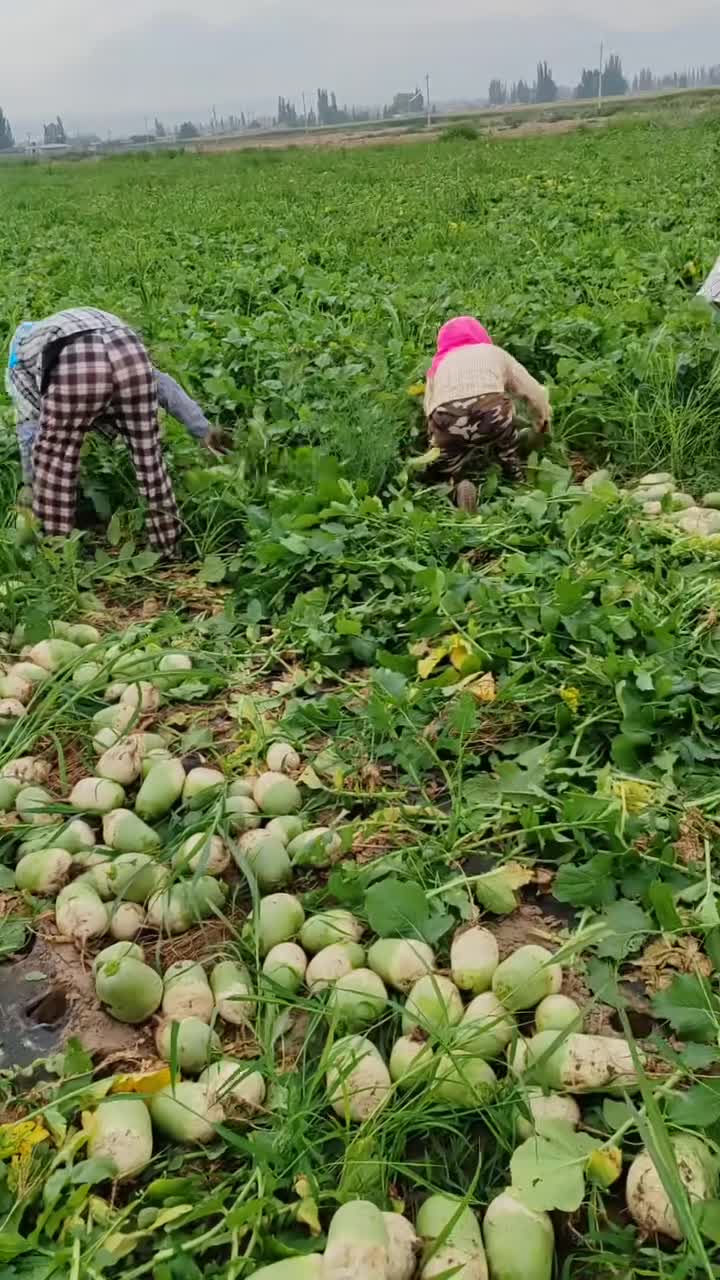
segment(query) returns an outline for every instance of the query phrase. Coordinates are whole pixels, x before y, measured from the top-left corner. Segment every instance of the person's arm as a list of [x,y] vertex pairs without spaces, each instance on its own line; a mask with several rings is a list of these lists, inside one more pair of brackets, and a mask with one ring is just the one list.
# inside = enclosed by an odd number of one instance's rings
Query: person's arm
[[207,441],[211,433],[211,425],[200,407],[169,374],[155,370],[159,404],[163,409],[184,426],[191,435],[200,440]]
[[719,257],[705,282],[699,291],[698,295],[703,297],[710,302],[720,306],[720,259]]
[[34,420],[25,420],[16,424],[16,432],[20,453],[23,482],[25,487],[31,489],[33,481],[33,465],[32,452],[35,439],[39,429],[39,423]]
[[505,383],[507,392],[525,401],[530,408],[541,431],[548,429],[551,420],[552,412],[548,394],[546,390],[525,368],[520,362],[516,360],[508,353],[504,353],[506,365]]

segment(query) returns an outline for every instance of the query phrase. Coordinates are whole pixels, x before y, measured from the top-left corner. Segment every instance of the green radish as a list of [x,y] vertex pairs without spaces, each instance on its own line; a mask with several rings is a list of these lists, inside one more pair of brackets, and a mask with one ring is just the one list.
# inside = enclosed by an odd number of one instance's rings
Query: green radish
[[138,793],[135,804],[135,811],[139,817],[149,822],[156,821],[166,816],[182,795],[185,784],[186,774],[182,764],[178,759],[158,763],[149,771]]
[[215,1135],[215,1126],[223,1122],[224,1116],[223,1108],[217,1103],[211,1103],[205,1088],[193,1082],[179,1081],[173,1085],[169,1085],[152,1095],[149,1106],[152,1123],[164,1136],[177,1143],[208,1143]]
[[158,666],[158,671],[163,674],[170,674],[183,673],[192,670],[192,661],[190,657],[184,654],[178,653],[171,653],[163,656],[160,660]]
[[186,932],[205,919],[218,912],[225,900],[226,890],[217,880],[209,876],[199,876],[191,881],[179,883],[153,896],[147,904],[148,921],[151,925],[167,934],[176,935]]
[[226,872],[231,862],[230,854],[220,836],[200,832],[186,838],[173,856],[173,864],[183,872],[192,871],[204,875],[221,876]]
[[319,1254],[307,1254],[300,1256],[286,1259],[262,1267],[249,1275],[247,1280],[324,1280],[325,1275],[323,1257]]
[[168,1062],[175,1061],[181,1073],[193,1075],[199,1075],[208,1064],[211,1058],[219,1053],[221,1047],[219,1038],[204,1021],[196,1017],[188,1017],[178,1021],[170,1019],[161,1022],[156,1033],[156,1047],[161,1058]]
[[364,967],[366,957],[363,949],[358,943],[348,942],[346,943],[336,943],[324,948],[313,957],[306,970],[306,984],[311,994],[317,994],[357,969]]
[[68,625],[65,638],[82,648],[97,645],[101,640],[101,636],[99,630],[90,624],[78,623]]
[[24,787],[15,798],[15,809],[23,822],[33,825],[50,825],[58,822],[57,816],[46,811],[48,806],[52,806],[55,802],[49,792],[40,786]]
[[533,1008],[548,995],[558,994],[562,983],[562,971],[560,966],[553,962],[552,953],[542,946],[527,945],[521,947],[502,962],[495,971],[492,978],[492,988],[499,1001],[511,1012]]
[[235,780],[229,785],[228,792],[228,796],[235,798],[240,797],[250,799],[252,798],[255,778],[249,778],[247,779],[239,779]]
[[266,1087],[263,1077],[259,1071],[253,1069],[250,1063],[227,1057],[223,1057],[204,1069],[197,1082],[207,1090],[209,1101],[220,1102],[228,1111],[232,1110],[233,1119],[237,1120],[240,1115],[250,1116],[258,1111],[265,1101]]
[[[96,854],[91,864],[87,865],[87,869],[73,883],[90,886],[104,902],[110,902],[116,898],[115,875],[112,859],[106,855]],[[77,858],[74,860],[78,866]]]
[[161,700],[160,690],[150,682],[142,680],[129,684],[120,697],[120,705],[131,708],[142,714],[152,713],[158,710]]
[[186,776],[183,791],[183,800],[191,810],[203,808],[209,804],[217,797],[220,788],[225,786],[225,777],[219,770],[209,768],[200,767],[191,770]]
[[715,491],[711,491],[704,496],[702,500],[702,506],[711,509],[720,510],[720,492]]
[[110,728],[119,735],[127,729],[136,717],[133,708],[113,706],[115,705],[102,708],[93,714],[92,721],[95,730]]
[[17,796],[23,788],[24,784],[16,779],[0,777],[0,812],[7,813],[14,809]]
[[50,775],[50,766],[46,761],[38,757],[30,756],[16,758],[17,759],[3,766],[0,776],[4,779],[11,779],[21,782],[23,786],[42,785],[48,782]]
[[162,1012],[166,1018],[177,1021],[191,1017],[210,1023],[214,1009],[214,997],[206,974],[202,965],[191,960],[177,962],[169,967],[164,975],[164,992],[162,1000]]
[[156,832],[131,811],[116,806],[111,812],[105,814],[103,818],[103,838],[106,845],[120,852],[139,852],[148,853],[158,848],[161,843],[160,838]]
[[103,669],[102,665],[96,662],[88,662],[80,665],[73,670],[72,681],[75,687],[82,689],[91,685],[97,681],[103,673]]
[[478,1057],[457,1050],[451,1053],[442,1054],[437,1060],[434,1076],[433,1095],[449,1105],[468,1109],[487,1103],[494,1093],[497,1081],[494,1071],[487,1062]]
[[[686,1233],[678,1219],[671,1199],[650,1153],[644,1149],[633,1161],[628,1172],[626,1186],[626,1200],[628,1209],[633,1220],[645,1236],[664,1236],[680,1242]],[[669,1138],[675,1163],[675,1174],[680,1180],[689,1199],[691,1208],[717,1196],[718,1182],[718,1160],[699,1136],[680,1133]]]
[[449,1028],[459,1023],[463,1015],[462,999],[457,988],[451,980],[441,975],[432,974],[422,977],[413,986],[408,996],[402,1021],[403,1034],[407,1035],[418,1029],[430,1034],[445,1035]]
[[55,907],[55,916],[58,933],[64,937],[69,937],[82,948],[90,939],[101,936],[106,933],[109,925],[109,914],[106,906],[91,886],[75,882],[62,889],[57,897]]
[[490,989],[493,975],[499,964],[499,954],[497,942],[491,932],[475,924],[457,933],[452,942],[450,955],[451,977],[460,990],[480,994]]
[[32,852],[24,856],[18,863],[15,870],[15,882],[17,889],[44,897],[54,897],[67,882],[73,863],[72,856],[65,850],[58,848],[51,848]]
[[94,752],[99,756],[112,747],[117,745],[121,740],[121,735],[118,735],[113,729],[107,728],[102,728],[93,735],[92,743]]
[[114,886],[116,898],[142,905],[155,894],[163,890],[167,880],[167,870],[150,855],[141,853],[125,853],[117,856],[112,863],[108,875],[109,881]]
[[28,657],[30,662],[50,672],[57,671],[78,659],[81,653],[80,646],[69,641],[57,638],[43,641],[33,646],[30,651]]
[[462,1052],[473,1054],[482,1059],[498,1057],[517,1033],[517,1025],[514,1018],[500,1003],[492,991],[487,991],[475,997],[467,1007],[452,1041]]
[[559,994],[547,996],[537,1007],[535,1014],[535,1027],[536,1033],[550,1030],[561,1031],[568,1029],[580,1030],[582,1023],[582,1013],[578,1004],[569,997]]
[[249,974],[243,965],[227,959],[216,964],[210,976],[210,984],[218,1014],[226,1022],[234,1026],[246,1027],[250,1025],[255,1011],[255,1003],[252,997],[252,986]]
[[144,909],[138,904],[130,902],[114,903],[111,911],[111,915],[109,931],[112,937],[122,941],[134,938],[147,925],[147,918]]
[[549,1215],[526,1207],[512,1188],[508,1188],[492,1200],[487,1209],[483,1223],[483,1236],[491,1280],[552,1280],[555,1246],[554,1229]]
[[416,1271],[417,1256],[420,1245],[414,1227],[400,1212],[385,1212],[383,1216],[388,1238],[388,1251],[387,1280],[412,1280]]
[[108,703],[117,703],[122,695],[128,687],[127,683],[120,681],[116,681],[108,685],[104,692],[103,697],[104,701]]
[[508,1045],[506,1052],[508,1068],[510,1075],[516,1078],[521,1078],[526,1072],[528,1065],[528,1052],[529,1040],[518,1035],[510,1045]]
[[364,932],[363,924],[348,910],[341,908],[332,908],[315,915],[306,920],[300,932],[300,943],[305,951],[316,954],[335,943],[359,942]]
[[106,962],[99,966],[96,973],[95,982],[98,999],[107,1006],[112,1017],[123,1023],[136,1024],[144,1022],[159,1008],[163,994],[163,980],[157,972],[140,960],[128,956]]
[[365,1280],[386,1280],[389,1242],[383,1214],[371,1201],[353,1200],[337,1209],[330,1223],[324,1257],[323,1280],[349,1280],[353,1277],[361,1277]]
[[247,929],[249,937],[256,936],[260,952],[263,957],[278,943],[293,940],[301,930],[305,917],[303,908],[298,898],[286,893],[274,893],[260,900],[257,912],[253,913]]
[[317,827],[303,832],[289,842],[288,850],[293,866],[321,868],[331,865],[336,859],[342,848],[342,841],[337,832],[325,827]]
[[[164,746],[157,746],[149,750],[143,756],[141,771],[141,775],[144,781],[153,769],[157,766],[174,760],[175,758],[170,750]],[[141,735],[145,737],[149,735]]]
[[429,1043],[411,1036],[403,1036],[396,1041],[390,1054],[389,1067],[391,1079],[401,1088],[407,1088],[421,1083],[425,1084],[431,1075],[434,1062],[434,1052]]
[[573,1129],[577,1129],[581,1120],[581,1112],[574,1098],[568,1095],[552,1094],[545,1094],[540,1087],[531,1086],[526,1089],[523,1100],[530,1115],[530,1120],[523,1114],[518,1114],[516,1125],[518,1135],[522,1140],[526,1140],[534,1135],[538,1127],[550,1122],[567,1124]]
[[301,762],[299,755],[291,745],[285,742],[277,742],[272,744],[268,750],[266,758],[267,769],[273,773],[287,774],[300,768]]
[[24,704],[29,702],[33,693],[33,686],[28,682],[16,675],[8,674],[4,676],[0,676],[0,698],[5,699],[16,699]]
[[36,664],[28,662],[20,662],[14,664],[9,668],[8,675],[14,675],[30,684],[34,686],[43,682],[48,678],[49,672]]
[[94,978],[101,966],[130,958],[143,962],[145,958],[143,947],[138,944],[130,942],[122,942],[118,941],[102,949],[95,957],[92,963],[92,971]]
[[69,802],[72,807],[83,812],[101,815],[109,814],[113,810],[118,810],[125,800],[125,790],[117,783],[100,777],[88,777],[77,782],[70,793]]
[[462,1201],[446,1195],[433,1195],[424,1202],[417,1214],[416,1228],[425,1245],[420,1280],[434,1280],[441,1277],[452,1276],[454,1280],[488,1280],[488,1271],[480,1227],[475,1215],[469,1207],[463,1207]]
[[307,968],[307,957],[301,947],[294,943],[289,942],[277,944],[268,952],[263,964],[263,974],[274,983],[289,994],[295,994],[303,984]]
[[328,1011],[336,1022],[348,1031],[362,1031],[380,1019],[387,1008],[388,996],[384,983],[377,974],[366,968],[358,968],[342,977],[332,986],[328,1002]]
[[435,966],[435,957],[431,947],[419,940],[386,938],[378,940],[370,948],[368,954],[368,967],[380,976],[388,985],[401,992],[406,993],[424,976],[431,974]]
[[142,749],[141,744],[136,736],[131,735],[112,746],[101,755],[97,763],[96,770],[97,776],[119,784],[124,788],[131,786],[140,776],[142,760]]
[[96,845],[96,838],[93,829],[83,819],[72,819],[64,825],[60,831],[52,833],[52,847],[64,849],[71,854],[78,854],[93,849]]
[[250,798],[239,796],[228,796],[225,801],[224,814],[226,820],[231,831],[236,832],[247,832],[259,828],[262,821],[262,817],[254,801]]
[[[552,1030],[536,1034],[528,1043],[528,1070],[533,1081],[550,1090],[573,1093],[619,1091],[637,1089],[639,1082],[630,1047],[625,1040],[609,1037],[585,1035],[580,1033],[565,1033]],[[644,1061],[643,1055],[639,1054],[640,1063]]]
[[282,887],[292,879],[292,869],[286,848],[282,842],[263,831],[251,831],[242,836],[233,852],[233,856],[238,867],[241,871],[247,870],[255,877],[260,891],[265,893]]
[[284,816],[295,813],[301,808],[302,800],[299,788],[292,780],[281,773],[275,772],[266,772],[256,780],[253,791],[253,798],[259,809],[265,814],[271,817]]
[[336,1041],[329,1053],[326,1084],[330,1104],[333,1110],[341,1119],[362,1123],[377,1113],[386,1103],[391,1096],[392,1086],[389,1072],[379,1052],[371,1042],[362,1036],[352,1035]]
[[142,1099],[124,1098],[108,1098],[100,1102],[96,1109],[87,1119],[83,1118],[83,1127],[88,1136],[87,1153],[91,1160],[112,1159],[116,1170],[116,1177],[119,1181],[136,1177],[151,1162],[153,1151],[152,1125],[147,1107]]
[[288,815],[271,819],[264,828],[267,833],[280,840],[286,846],[303,832],[304,826],[302,819],[294,815]]

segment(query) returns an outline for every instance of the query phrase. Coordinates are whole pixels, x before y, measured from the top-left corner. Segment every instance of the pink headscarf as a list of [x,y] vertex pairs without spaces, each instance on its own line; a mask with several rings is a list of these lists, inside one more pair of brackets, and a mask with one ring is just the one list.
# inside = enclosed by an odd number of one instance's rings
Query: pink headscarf
[[437,350],[429,371],[429,376],[434,376],[443,360],[453,351],[468,345],[492,345],[492,340],[488,332],[475,318],[468,316],[461,316],[453,319],[443,325],[439,332],[437,342]]

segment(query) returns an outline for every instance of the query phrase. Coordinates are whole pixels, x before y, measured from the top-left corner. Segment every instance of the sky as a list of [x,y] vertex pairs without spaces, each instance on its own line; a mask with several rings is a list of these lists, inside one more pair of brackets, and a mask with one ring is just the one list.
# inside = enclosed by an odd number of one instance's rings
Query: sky
[[582,65],[597,65],[599,43],[622,55],[627,73],[647,64],[661,72],[720,58],[720,4],[709,0],[555,0],[253,0],[73,0],[1,0],[0,102],[20,138],[38,132],[42,121],[60,114],[69,130],[140,131],[156,115],[172,124],[186,118],[208,118],[213,105],[220,114],[270,110],[279,93],[300,103],[303,90],[310,100],[318,84],[336,90],[339,103],[382,104],[398,91],[411,89],[429,73],[433,101],[482,98],[491,77],[532,80],[537,59],[548,59],[559,83],[575,84]]

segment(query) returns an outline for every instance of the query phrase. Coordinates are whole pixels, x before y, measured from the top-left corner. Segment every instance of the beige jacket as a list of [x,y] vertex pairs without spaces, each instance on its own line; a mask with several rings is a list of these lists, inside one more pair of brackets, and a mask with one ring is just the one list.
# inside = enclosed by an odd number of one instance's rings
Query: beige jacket
[[485,344],[472,344],[448,353],[440,365],[434,377],[427,376],[424,405],[427,418],[438,407],[454,401],[490,394],[506,394],[526,400],[539,424],[550,420],[551,410],[548,394],[544,387],[533,378],[523,366],[508,353],[498,346]]

